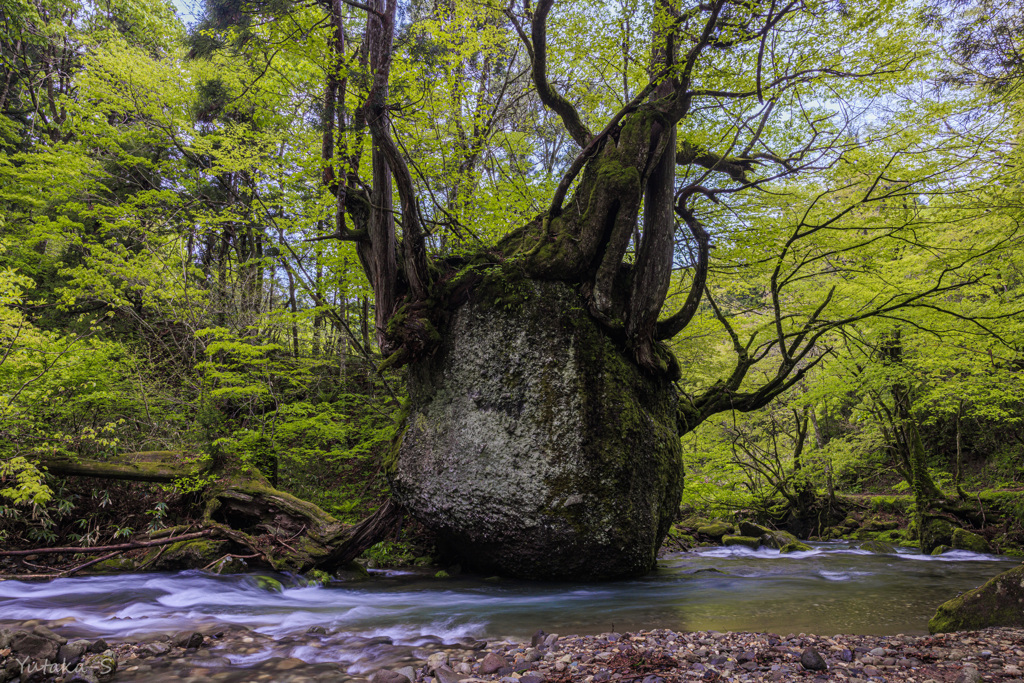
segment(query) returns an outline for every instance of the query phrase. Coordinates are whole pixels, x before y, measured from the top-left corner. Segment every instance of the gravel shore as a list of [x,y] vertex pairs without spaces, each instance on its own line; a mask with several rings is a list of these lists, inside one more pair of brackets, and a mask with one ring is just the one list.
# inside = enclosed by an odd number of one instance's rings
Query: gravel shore
[[[1024,629],[1000,628],[931,636],[883,636],[692,632],[659,630],[565,637],[538,632],[530,642],[462,640],[457,643],[427,642],[415,646],[392,644],[388,638],[329,633],[319,628],[280,640],[235,626],[163,636],[154,633],[142,642],[107,643],[96,640],[68,641],[42,625],[25,628],[0,632],[0,681],[86,683],[127,681],[199,683],[206,681],[292,683],[487,683],[670,683],[700,681],[848,681],[895,681],[921,683],[974,683],[992,681],[1024,683]],[[28,676],[22,663],[32,648],[38,661],[66,661],[72,671],[38,670]],[[313,655],[304,659],[296,655],[297,650]]]
[[493,643],[478,653],[437,652],[419,669],[376,673],[370,683],[406,683],[410,676],[420,683],[440,683],[496,681],[503,683],[601,683],[608,681],[651,683],[686,681],[895,681],[927,683],[976,683],[980,681],[1024,681],[1021,670],[1024,659],[1024,630],[1003,628],[934,636],[870,636],[840,635],[829,637],[804,634],[781,635],[749,633],[642,631],[634,633],[560,637],[538,633],[530,643]]

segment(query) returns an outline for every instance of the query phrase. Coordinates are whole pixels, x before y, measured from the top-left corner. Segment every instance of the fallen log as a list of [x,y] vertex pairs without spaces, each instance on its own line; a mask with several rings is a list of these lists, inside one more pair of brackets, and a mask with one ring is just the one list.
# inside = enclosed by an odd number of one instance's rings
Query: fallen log
[[123,544],[87,547],[70,547],[42,548],[22,550],[0,551],[0,556],[12,557],[45,554],[91,554],[111,551],[122,552],[141,548],[165,545],[209,536],[215,533],[215,529],[208,529],[179,536],[146,541],[130,542]]
[[57,458],[43,458],[39,462],[49,473],[56,475],[158,483],[170,483],[184,477],[194,476],[208,472],[212,469],[213,460],[209,458],[188,459],[183,457],[180,453],[165,451],[147,451],[120,455],[116,461],[109,461]]

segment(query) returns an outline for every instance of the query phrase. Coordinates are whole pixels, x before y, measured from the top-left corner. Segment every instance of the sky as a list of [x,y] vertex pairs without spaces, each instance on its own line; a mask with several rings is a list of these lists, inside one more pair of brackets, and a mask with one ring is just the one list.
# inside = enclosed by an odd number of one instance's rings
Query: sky
[[187,26],[190,26],[196,22],[197,17],[200,13],[201,8],[201,4],[200,0],[171,0],[179,17],[181,17]]

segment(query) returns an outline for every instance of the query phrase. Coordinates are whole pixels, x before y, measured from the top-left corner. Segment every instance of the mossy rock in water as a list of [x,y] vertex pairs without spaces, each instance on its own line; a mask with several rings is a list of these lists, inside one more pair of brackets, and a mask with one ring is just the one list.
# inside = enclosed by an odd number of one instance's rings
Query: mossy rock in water
[[802,552],[812,550],[812,547],[802,542],[797,541],[783,546],[779,551],[783,554],[787,554],[797,552]]
[[271,592],[283,592],[284,588],[283,584],[278,580],[269,576],[257,575],[252,578],[256,584],[260,589]]
[[1024,564],[998,575],[979,588],[967,592],[941,605],[929,623],[929,632],[936,633],[982,629],[990,627],[1024,627]]
[[433,354],[410,364],[408,411],[399,443],[384,462],[395,498],[417,519],[437,535],[440,547],[480,574],[540,579],[591,579],[639,576],[655,568],[657,553],[677,513],[683,489],[677,398],[670,376],[654,376],[641,370],[624,350],[590,317],[576,288],[566,283],[537,281],[515,274],[521,263],[511,261],[488,272],[488,286],[473,290],[438,323],[441,343]]
[[876,540],[870,540],[860,545],[860,549],[873,553],[880,554],[892,554],[896,552],[895,547],[887,542]]
[[940,518],[931,517],[926,519],[921,526],[920,531],[920,547],[922,552],[929,555],[933,549],[941,545],[952,545],[952,537],[954,528],[948,520]]
[[733,536],[727,535],[722,538],[723,545],[728,546],[744,546],[756,550],[761,546],[760,538],[747,536]]
[[938,556],[954,550],[954,548],[950,546],[946,545],[941,545],[936,547],[931,551],[930,556]]
[[768,547],[781,550],[784,546],[799,543],[799,539],[791,533],[783,531],[771,531],[762,535],[760,539],[761,544]]
[[733,525],[720,521],[716,521],[697,528],[697,534],[700,535],[720,539],[724,536],[733,533],[734,529]]
[[952,544],[953,548],[966,550],[979,553],[991,553],[991,547],[989,543],[984,537],[961,528],[956,528],[952,534]]

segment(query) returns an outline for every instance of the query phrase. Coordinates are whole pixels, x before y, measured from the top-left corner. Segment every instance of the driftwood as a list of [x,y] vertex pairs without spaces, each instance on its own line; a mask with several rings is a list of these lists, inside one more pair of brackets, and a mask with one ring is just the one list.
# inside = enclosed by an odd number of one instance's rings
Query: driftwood
[[401,522],[403,515],[401,508],[389,498],[377,511],[354,527],[346,540],[314,563],[313,568],[325,571],[334,571],[351,563],[367,549],[393,533]]

